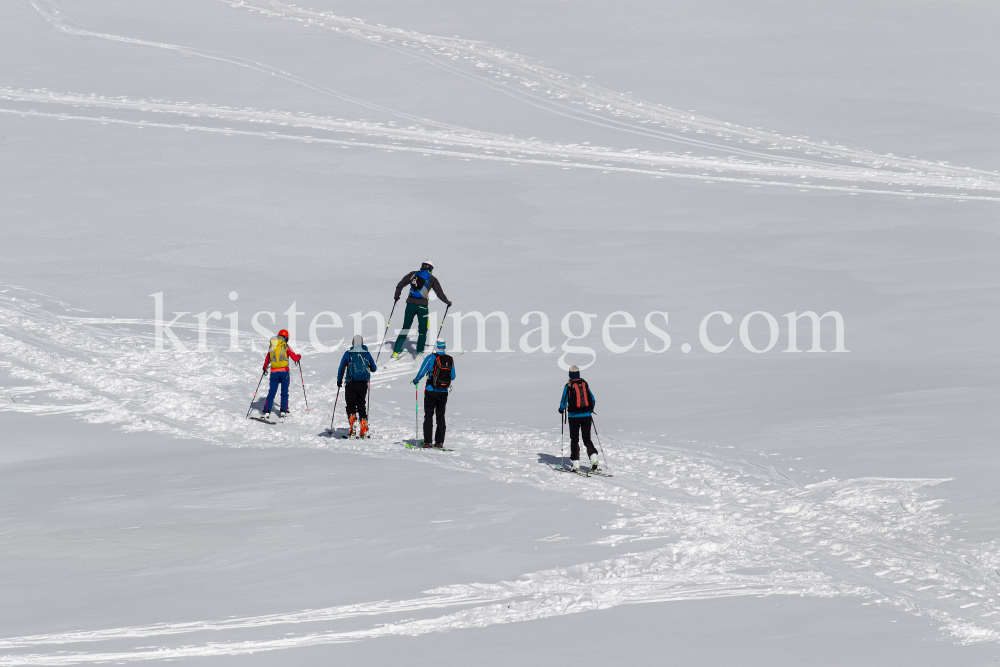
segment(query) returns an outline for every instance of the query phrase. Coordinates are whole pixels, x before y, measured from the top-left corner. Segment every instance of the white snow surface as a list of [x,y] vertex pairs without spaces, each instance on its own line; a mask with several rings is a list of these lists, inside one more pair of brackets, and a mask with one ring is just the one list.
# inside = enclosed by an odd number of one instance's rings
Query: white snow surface
[[[852,3],[822,8],[797,4],[529,2],[321,2],[302,6],[267,0],[93,3],[13,0],[0,7],[0,207],[4,210],[0,313],[0,666],[137,662],[348,664],[662,664],[667,657],[697,664],[983,664],[1000,644],[1000,574],[997,453],[1000,136],[1000,10],[990,3]],[[407,449],[414,436],[413,360],[390,362],[386,345],[372,383],[372,439],[348,441],[335,375],[342,351],[315,348],[304,331],[318,312],[354,313],[389,313],[394,284],[428,255],[456,310],[508,313],[513,351],[481,353],[469,322],[449,408],[448,452]],[[598,399],[596,422],[609,477],[559,474],[560,319],[571,310],[598,314],[586,344],[598,353],[586,375]],[[289,306],[303,313],[293,345],[304,356],[302,382],[292,374],[290,418],[273,426],[244,418],[260,376],[262,341],[248,323],[256,311],[274,312],[278,329]],[[842,312],[849,352],[785,354],[784,312]],[[754,310],[772,313],[782,324],[780,345],[759,356],[742,347],[737,323]],[[615,310],[634,314],[642,332],[630,352],[613,355],[602,342],[601,322]],[[188,312],[175,331],[189,349],[155,348],[152,294],[163,292],[166,312]],[[525,353],[517,346],[530,310],[549,314],[554,352]],[[712,334],[736,340],[723,355],[702,350],[697,331],[703,316],[721,309],[737,322]],[[641,324],[649,311],[669,311],[670,350],[645,350]],[[193,312],[240,311],[240,344],[231,350],[226,320],[212,322],[202,351]],[[383,331],[369,318],[363,332],[375,354]]]

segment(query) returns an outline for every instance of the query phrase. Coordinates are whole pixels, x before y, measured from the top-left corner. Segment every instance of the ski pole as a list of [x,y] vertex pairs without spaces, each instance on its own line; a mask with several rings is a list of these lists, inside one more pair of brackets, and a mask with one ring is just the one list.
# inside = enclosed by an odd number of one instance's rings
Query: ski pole
[[394,303],[390,313],[390,316],[386,324],[386,328],[383,335],[383,338],[376,356],[376,366],[378,360],[387,335],[396,304],[398,303],[398,298]]
[[255,390],[254,396],[252,400],[245,419],[248,418],[251,411],[261,384],[264,376],[266,375],[267,371],[266,366],[262,373],[261,377]]
[[441,332],[445,323],[448,312],[450,308],[450,303],[446,308],[444,315],[442,318],[441,324],[435,341],[440,338]]
[[369,427],[370,432],[371,422],[370,399],[371,387],[371,382],[369,379],[367,390],[367,395],[365,407],[365,412]]
[[336,410],[337,403],[339,399],[340,386],[338,384],[338,388],[335,400],[335,403],[332,416],[331,417],[331,425],[328,431],[331,436],[333,433],[333,426],[335,418]]
[[300,377],[302,384],[303,391],[306,408],[307,413],[309,410],[308,403],[304,381],[304,377],[300,362],[295,364],[300,367]]
[[[367,387],[366,408],[366,412],[369,425],[369,430],[371,423],[371,413],[370,409],[371,401],[370,403],[371,387],[371,373],[370,376]],[[390,318],[391,320],[391,313]],[[384,344],[384,338],[383,341]]]
[[419,387],[418,383],[415,383],[415,446],[419,439],[418,414],[419,410],[419,406],[418,391]]
[[591,416],[592,424],[594,429],[595,435],[597,438],[601,453],[604,458],[606,468],[609,467],[604,452],[599,436],[599,434],[596,428],[596,424]]
[[561,466],[565,469],[564,447],[565,431],[566,413],[564,410],[561,414]]

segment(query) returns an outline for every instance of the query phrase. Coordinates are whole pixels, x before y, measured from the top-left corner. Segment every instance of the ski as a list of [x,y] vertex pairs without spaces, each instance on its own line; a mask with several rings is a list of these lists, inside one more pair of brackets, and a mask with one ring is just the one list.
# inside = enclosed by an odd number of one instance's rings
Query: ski
[[262,417],[252,416],[248,418],[254,420],[255,420],[265,424],[274,425],[276,425],[276,422],[271,421],[264,418]]
[[552,466],[553,471],[575,474],[586,477],[592,476],[609,477],[613,477],[613,475],[602,471],[593,471],[586,469],[577,469],[567,468],[560,466]]
[[443,451],[447,452],[456,451],[453,449],[440,447],[426,446],[420,445],[406,444],[405,447],[411,449],[425,450],[424,449],[430,450]]

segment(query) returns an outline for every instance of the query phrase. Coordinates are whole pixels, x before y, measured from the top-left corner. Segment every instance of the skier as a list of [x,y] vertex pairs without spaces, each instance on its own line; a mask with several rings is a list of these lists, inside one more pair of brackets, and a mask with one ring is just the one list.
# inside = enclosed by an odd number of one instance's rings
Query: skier
[[274,399],[280,385],[281,391],[281,409],[278,417],[284,418],[288,410],[288,397],[290,377],[289,358],[298,366],[301,356],[297,354],[288,346],[289,332],[283,329],[278,334],[270,339],[268,351],[265,356],[263,369],[266,373],[269,365],[271,374],[269,389],[262,414],[263,418],[268,420]]
[[[433,435],[433,447],[443,448],[446,430],[445,411],[451,385],[456,376],[453,358],[445,353],[446,344],[443,339],[437,339],[435,352],[425,358],[417,374],[413,380],[413,385],[419,385],[419,381],[426,376],[425,391],[425,414],[423,426],[424,436],[423,447],[430,447]],[[433,434],[433,420],[436,413],[437,429]]]
[[419,270],[408,273],[396,286],[394,300],[398,301],[404,286],[409,285],[410,289],[406,304],[403,325],[395,343],[392,359],[399,359],[404,355],[403,346],[415,316],[418,320],[418,335],[416,352],[418,356],[424,352],[426,336],[428,328],[428,295],[432,288],[438,297],[450,307],[452,303],[444,294],[439,281],[432,274],[434,266],[432,262],[425,260]]
[[375,362],[367,348],[363,343],[363,336],[355,335],[352,341],[352,348],[346,351],[343,356],[339,367],[337,385],[341,388],[346,373],[347,384],[346,393],[346,410],[350,426],[349,437],[355,436],[355,427],[360,417],[360,429],[357,437],[365,438],[368,432],[368,418],[366,406],[366,394],[369,384],[371,374],[377,370]]
[[560,415],[568,410],[568,421],[570,429],[571,447],[571,462],[573,471],[580,471],[580,452],[579,443],[581,428],[583,433],[583,438],[591,463],[591,471],[596,472],[600,470],[598,460],[598,453],[591,440],[592,414],[596,401],[586,381],[580,377],[580,370],[576,365],[569,368],[569,380],[564,388],[559,409]]

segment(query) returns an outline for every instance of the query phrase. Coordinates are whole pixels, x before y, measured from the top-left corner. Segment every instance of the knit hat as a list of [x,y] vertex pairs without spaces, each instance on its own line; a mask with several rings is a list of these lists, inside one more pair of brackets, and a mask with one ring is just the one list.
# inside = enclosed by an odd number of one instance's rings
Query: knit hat
[[362,335],[358,334],[353,337],[352,342],[353,347],[359,349],[363,346],[363,340],[364,340]]
[[580,379],[580,370],[576,365],[569,367],[569,379]]
[[446,343],[444,339],[443,339],[438,338],[436,342],[436,349],[441,352],[445,351],[446,347]]

